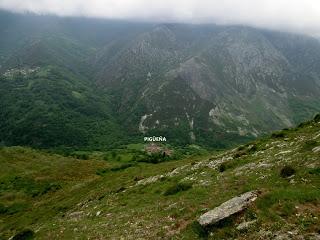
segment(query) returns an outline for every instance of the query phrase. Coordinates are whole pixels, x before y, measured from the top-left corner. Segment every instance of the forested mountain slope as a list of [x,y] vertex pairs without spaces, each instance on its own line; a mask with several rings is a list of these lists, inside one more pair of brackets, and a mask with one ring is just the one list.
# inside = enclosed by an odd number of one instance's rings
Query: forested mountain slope
[[257,137],[278,129],[289,127],[311,117],[320,110],[319,96],[320,92],[320,42],[312,37],[237,26],[167,24],[153,24],[78,18],[62,18],[51,16],[21,15],[1,12],[0,38],[0,89],[1,93],[0,124],[0,141],[7,146],[20,144],[41,147],[77,147],[108,148],[134,142],[142,142],[143,136],[164,135],[170,144],[178,145],[197,144],[217,148],[221,148]]

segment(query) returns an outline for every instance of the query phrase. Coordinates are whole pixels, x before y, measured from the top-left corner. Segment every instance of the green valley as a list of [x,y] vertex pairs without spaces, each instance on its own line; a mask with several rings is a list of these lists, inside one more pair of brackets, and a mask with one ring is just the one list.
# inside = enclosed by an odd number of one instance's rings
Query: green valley
[[256,25],[221,25],[210,23],[189,24],[178,21],[172,23],[124,18],[92,18],[82,14],[84,8],[77,9],[81,14],[57,15],[31,11],[5,11],[0,0],[0,240],[55,239],[232,239],[245,240],[268,239],[272,240],[303,239],[315,240],[320,238],[320,38],[299,33],[260,28]]
[[240,26],[234,26],[145,23],[71,17],[42,16],[31,14],[16,14],[0,11],[0,57],[0,143],[6,146],[22,145],[46,149],[51,148],[105,150],[142,142],[143,136],[165,136],[171,145],[182,146],[193,144],[212,149],[228,148],[280,129],[293,126],[310,118],[320,110],[318,98],[320,93],[319,70],[320,42],[312,37]]

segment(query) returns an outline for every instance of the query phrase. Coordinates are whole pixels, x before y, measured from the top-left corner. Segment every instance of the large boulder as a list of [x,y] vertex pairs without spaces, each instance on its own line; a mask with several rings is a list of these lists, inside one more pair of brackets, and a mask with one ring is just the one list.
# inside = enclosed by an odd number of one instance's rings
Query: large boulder
[[258,195],[257,191],[251,191],[243,194],[239,196],[233,198],[225,202],[219,206],[207,212],[199,217],[198,221],[201,226],[205,227],[216,223],[231,216],[232,215],[240,212],[247,208],[252,202],[256,200]]

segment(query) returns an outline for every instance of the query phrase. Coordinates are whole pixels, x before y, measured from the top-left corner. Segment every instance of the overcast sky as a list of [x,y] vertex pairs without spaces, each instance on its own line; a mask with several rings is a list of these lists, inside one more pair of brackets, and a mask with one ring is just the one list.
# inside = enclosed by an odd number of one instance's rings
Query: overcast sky
[[232,24],[241,24],[259,27],[300,32],[320,36],[320,0],[0,0],[0,8],[20,12],[28,11],[43,14],[49,13],[64,16],[76,16],[99,17],[118,19],[129,19],[166,22],[205,23]]

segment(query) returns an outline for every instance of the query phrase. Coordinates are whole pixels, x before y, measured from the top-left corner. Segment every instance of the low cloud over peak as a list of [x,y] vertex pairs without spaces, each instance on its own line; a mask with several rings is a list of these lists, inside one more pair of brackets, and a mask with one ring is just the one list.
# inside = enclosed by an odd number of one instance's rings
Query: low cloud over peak
[[55,14],[61,16],[75,16],[98,17],[116,19],[141,20],[145,21],[166,22],[201,23],[234,24],[240,24],[259,27],[297,32],[320,36],[320,0],[314,0],[222,0],[127,0],[41,0],[0,0],[0,8],[3,9],[18,12],[32,12],[40,14]]

